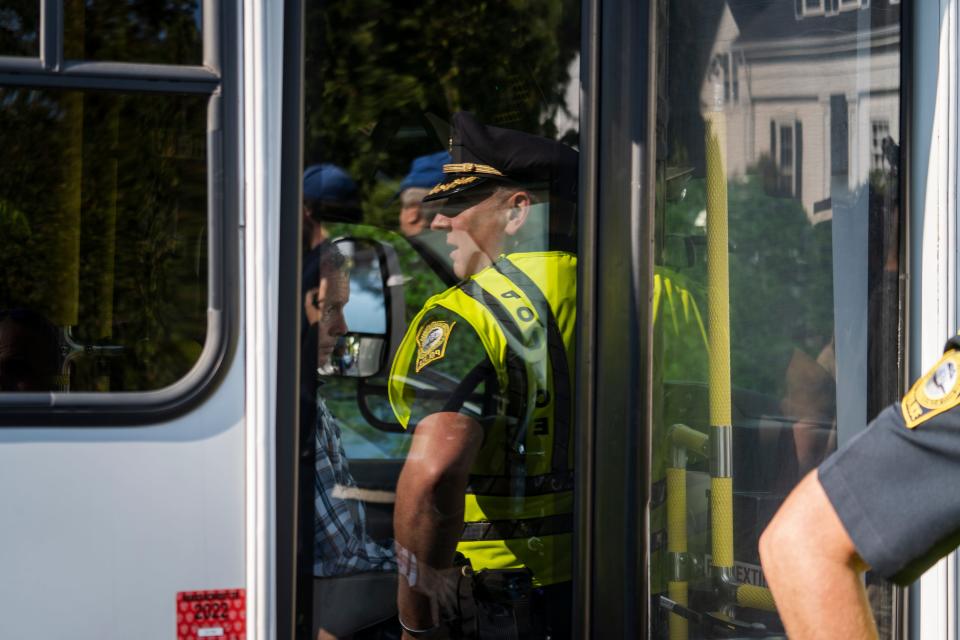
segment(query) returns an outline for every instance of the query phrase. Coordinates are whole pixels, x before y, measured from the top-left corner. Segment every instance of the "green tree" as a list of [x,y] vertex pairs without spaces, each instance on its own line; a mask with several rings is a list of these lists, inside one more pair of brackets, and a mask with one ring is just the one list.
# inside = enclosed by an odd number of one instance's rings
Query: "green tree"
[[445,121],[457,110],[471,110],[488,123],[555,137],[569,133],[555,131],[555,115],[565,108],[563,91],[569,79],[568,68],[579,48],[579,3],[571,0],[517,0],[502,2],[352,0],[341,2],[313,2],[307,6],[305,77],[305,157],[308,163],[329,161],[345,167],[362,187],[366,221],[395,225],[396,203],[391,201],[394,190],[414,157],[446,147]]
[[[195,362],[206,336],[207,265],[206,97],[13,87],[0,88],[0,136],[5,152],[0,159],[0,309],[29,308],[40,313],[62,331],[64,345],[71,339],[87,346],[120,346],[118,356],[84,355],[71,358],[70,390],[149,390],[169,385],[184,375]],[[147,62],[200,63],[199,1],[193,0],[145,1],[65,0],[64,53],[69,60],[91,59]],[[7,43],[18,28],[24,42],[37,27],[26,3],[6,3],[0,13],[0,53],[8,53]]]
[[39,44],[38,31],[40,11],[39,3],[34,0],[5,0],[0,8],[0,55],[11,55],[36,56],[39,51]]
[[[731,373],[734,386],[779,397],[784,391],[784,372],[795,347],[815,358],[833,336],[833,288],[831,223],[811,224],[797,199],[768,195],[760,168],[753,168],[743,181],[735,180],[728,183],[728,215],[730,250]],[[706,315],[706,231],[701,221],[706,205],[704,180],[695,179],[688,182],[684,199],[666,204],[664,247],[660,261],[685,275],[684,283],[694,293],[702,312]],[[696,380],[702,375],[698,357],[690,352],[694,347],[687,345],[671,351],[677,355],[668,364],[668,378],[691,378],[683,372],[695,372]]]

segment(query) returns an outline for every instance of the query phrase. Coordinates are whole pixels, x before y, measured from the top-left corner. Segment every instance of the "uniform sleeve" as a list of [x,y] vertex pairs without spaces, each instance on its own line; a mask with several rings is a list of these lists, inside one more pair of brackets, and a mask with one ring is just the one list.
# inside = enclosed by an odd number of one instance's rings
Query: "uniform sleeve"
[[495,368],[489,359],[480,338],[470,324],[453,311],[439,307],[425,314],[417,327],[417,347],[406,365],[405,389],[411,410],[409,426],[413,426],[428,415],[439,412],[457,412],[475,418],[483,424],[494,409],[497,385]]
[[939,558],[955,548],[960,540],[960,409],[956,406],[908,429],[899,404],[887,408],[865,430],[827,460],[819,469],[819,480],[861,557],[882,576],[900,584],[912,582]]

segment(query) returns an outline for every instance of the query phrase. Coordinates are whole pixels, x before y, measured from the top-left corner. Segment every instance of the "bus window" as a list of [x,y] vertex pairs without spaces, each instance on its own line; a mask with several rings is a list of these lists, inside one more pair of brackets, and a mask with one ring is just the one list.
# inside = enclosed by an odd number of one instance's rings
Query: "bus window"
[[208,274],[207,233],[206,96],[131,94],[2,86],[0,92],[0,140],[6,152],[0,158],[0,376],[3,392],[72,392],[151,391],[171,385],[186,374],[197,361],[206,339]]
[[[501,618],[503,597],[518,597],[517,612],[529,605],[534,616],[520,619],[520,638],[532,628],[569,630],[571,609],[574,334],[575,328],[580,2],[552,0],[524,3],[422,3],[414,5],[364,0],[306,3],[303,201],[303,284],[305,305],[344,286],[349,293],[342,318],[325,325],[313,314],[304,330],[300,441],[314,444],[316,491],[301,513],[317,523],[312,562],[313,589],[311,634],[345,635],[367,624],[396,625],[398,596],[401,621],[413,628],[480,625],[480,637],[490,637]],[[443,518],[417,520],[412,478],[439,449],[417,444],[446,429],[465,455],[445,468]],[[467,603],[438,597],[457,575],[478,597]],[[359,554],[338,548],[328,533],[347,521]],[[315,331],[338,334],[338,346],[316,349],[326,338]],[[464,579],[463,565],[471,565],[474,577]],[[481,615],[457,613],[478,605]]]
[[[900,4],[891,1],[814,3],[779,0],[708,2],[667,0],[658,36],[664,44],[658,61],[654,319],[654,377],[651,527],[651,592],[655,594],[652,618],[655,637],[710,637],[728,624],[763,625],[773,636],[781,629],[761,570],[756,546],[760,533],[795,483],[898,395],[899,303]],[[892,587],[871,579],[870,590],[882,635],[893,637]]]
[[203,63],[201,28],[202,16],[202,0],[178,0],[160,3],[141,3],[124,0],[89,0],[85,2],[64,2],[64,57],[73,60],[199,65]]
[[40,3],[35,0],[27,0],[16,2],[6,2],[0,10],[0,56],[37,56],[39,52],[39,44],[38,31],[40,11]]

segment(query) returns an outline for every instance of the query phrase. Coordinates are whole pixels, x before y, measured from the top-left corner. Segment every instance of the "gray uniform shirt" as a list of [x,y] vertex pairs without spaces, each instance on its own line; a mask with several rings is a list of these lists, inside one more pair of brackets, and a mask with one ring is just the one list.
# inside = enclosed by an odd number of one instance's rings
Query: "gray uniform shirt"
[[960,544],[960,373],[960,350],[960,340],[954,338],[948,343],[945,358],[918,382],[902,402],[887,408],[860,434],[830,457],[819,469],[819,480],[861,557],[880,575],[900,584],[909,584],[938,559]]

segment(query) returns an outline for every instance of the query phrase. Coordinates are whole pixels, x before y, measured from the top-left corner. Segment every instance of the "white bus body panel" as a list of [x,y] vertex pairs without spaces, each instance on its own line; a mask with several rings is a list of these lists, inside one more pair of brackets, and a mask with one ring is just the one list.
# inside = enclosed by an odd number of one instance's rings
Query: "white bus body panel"
[[247,599],[247,638],[267,639],[276,637],[275,556],[275,455],[277,300],[279,241],[280,145],[282,78],[282,5],[256,0],[243,2],[242,48],[242,158],[224,158],[239,165],[242,189],[239,283],[238,318],[235,353],[227,359],[230,368],[202,404],[174,421],[139,427],[3,428],[0,437],[0,638],[62,638],[100,640],[107,638],[176,638],[176,594],[181,591],[245,588]]
[[176,638],[176,593],[180,591],[244,587],[244,516],[243,359],[238,357],[213,395],[193,412],[166,424],[136,427],[0,428],[0,638],[91,639],[115,638]]

